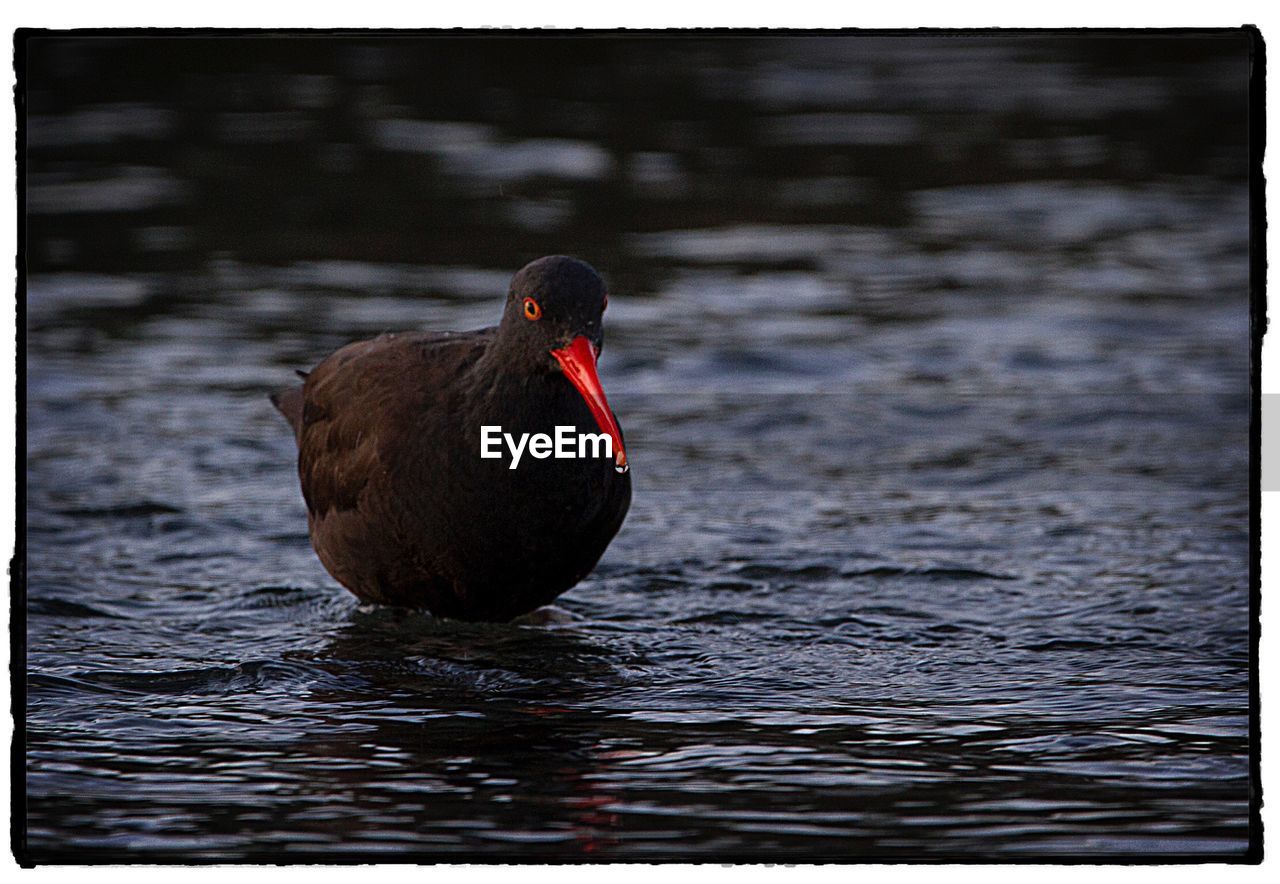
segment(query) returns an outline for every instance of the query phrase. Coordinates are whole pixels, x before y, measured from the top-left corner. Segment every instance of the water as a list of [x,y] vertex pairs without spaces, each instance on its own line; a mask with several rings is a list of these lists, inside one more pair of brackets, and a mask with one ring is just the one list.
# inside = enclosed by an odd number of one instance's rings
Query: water
[[[1114,857],[1241,857],[1249,843],[1247,46],[1239,36],[1202,38],[911,38],[517,41],[48,41],[32,43],[28,83],[27,502],[27,848],[36,860],[363,857],[586,860]],[[630,517],[594,574],[547,611],[512,625],[461,624],[357,603],[324,573],[308,546],[290,435],[265,395],[344,342],[391,329],[475,327],[495,322],[510,274],[530,258],[558,251],[592,260],[612,284],[601,375],[627,435],[635,493]]]

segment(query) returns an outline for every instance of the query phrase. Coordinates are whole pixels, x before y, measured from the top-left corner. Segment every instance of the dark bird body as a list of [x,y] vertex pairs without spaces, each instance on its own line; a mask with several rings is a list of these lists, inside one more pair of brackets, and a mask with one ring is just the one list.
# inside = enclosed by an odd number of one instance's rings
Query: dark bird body
[[[500,326],[471,332],[390,334],[342,347],[309,372],[302,385],[271,397],[293,428],[299,449],[298,473],[308,509],[311,543],[330,574],[364,601],[427,609],[436,615],[471,620],[505,621],[548,603],[590,573],[623,522],[630,504],[630,483],[620,431],[596,379],[594,363],[602,342],[601,317],[607,298],[602,280],[588,264],[553,256],[532,263],[515,275]],[[480,458],[482,426],[499,426],[511,435],[543,433],[553,436],[558,425],[612,435],[614,458],[524,458],[512,470],[507,450],[498,458]]]

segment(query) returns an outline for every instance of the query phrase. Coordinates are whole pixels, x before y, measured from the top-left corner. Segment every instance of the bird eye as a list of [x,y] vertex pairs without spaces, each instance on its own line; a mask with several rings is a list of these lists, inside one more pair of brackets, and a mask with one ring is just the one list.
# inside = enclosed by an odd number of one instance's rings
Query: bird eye
[[535,321],[541,318],[542,314],[542,309],[536,300],[531,297],[525,297],[523,303],[523,309],[525,317],[531,321]]

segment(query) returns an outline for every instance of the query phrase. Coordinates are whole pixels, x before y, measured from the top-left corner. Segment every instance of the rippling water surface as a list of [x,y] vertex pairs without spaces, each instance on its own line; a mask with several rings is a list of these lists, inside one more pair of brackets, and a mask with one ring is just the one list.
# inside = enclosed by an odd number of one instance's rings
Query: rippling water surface
[[[1247,45],[1241,36],[1129,38],[873,38],[649,41],[33,40],[28,61],[27,522],[27,847],[35,859],[378,857],[583,860],[1242,855],[1249,842]],[[291,437],[265,395],[342,343],[390,329],[475,327],[496,321],[509,275],[531,257],[561,251],[590,259],[612,284],[602,376],[627,435],[636,495],[629,519],[594,574],[548,610],[511,625],[455,624],[410,611],[360,606],[325,574],[309,547]]]

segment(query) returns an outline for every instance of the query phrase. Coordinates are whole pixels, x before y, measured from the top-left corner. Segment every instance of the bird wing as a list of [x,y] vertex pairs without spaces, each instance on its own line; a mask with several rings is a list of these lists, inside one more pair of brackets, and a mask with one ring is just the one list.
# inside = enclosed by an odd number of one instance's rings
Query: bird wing
[[304,495],[312,515],[319,518],[334,510],[355,510],[367,485],[385,480],[397,454],[413,449],[418,420],[426,413],[437,411],[442,394],[438,382],[478,357],[490,335],[487,331],[455,334],[396,334],[351,344],[333,353],[310,373],[303,386],[280,395],[278,406],[294,427],[299,446],[299,472]]

